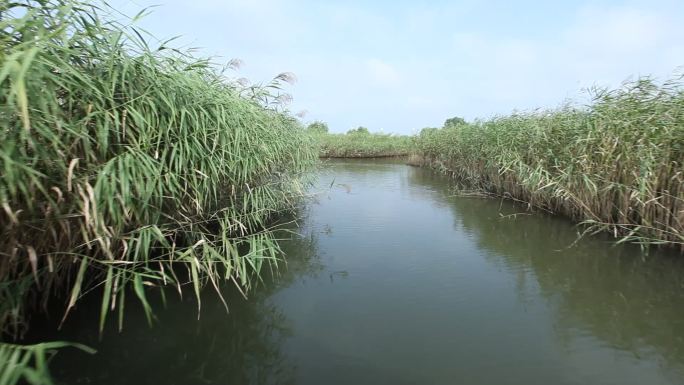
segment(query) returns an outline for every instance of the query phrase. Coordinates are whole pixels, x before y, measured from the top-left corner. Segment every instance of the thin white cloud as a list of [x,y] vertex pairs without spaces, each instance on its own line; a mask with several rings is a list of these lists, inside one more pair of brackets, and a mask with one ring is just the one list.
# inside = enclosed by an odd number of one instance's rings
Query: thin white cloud
[[377,85],[386,86],[397,86],[400,84],[401,78],[399,71],[389,64],[381,60],[373,58],[367,61],[366,65],[372,81]]
[[[149,17],[149,31],[160,37],[184,35],[190,46],[204,47],[202,52],[228,59],[238,57],[246,62],[237,74],[255,81],[264,81],[283,71],[293,71],[301,81],[289,89],[294,98],[292,111],[309,110],[307,119],[328,121],[332,130],[343,131],[359,125],[407,133],[417,127],[440,125],[446,118],[457,115],[470,119],[508,113],[515,109],[556,106],[568,97],[578,96],[578,90],[596,84],[614,87],[630,76],[652,74],[663,79],[684,63],[684,9],[678,0],[631,0],[613,5],[574,7],[568,3],[527,9],[527,17],[514,19],[491,3],[467,0],[457,2],[399,3],[392,7],[373,2],[248,0],[196,0],[192,2],[168,1]],[[155,0],[134,0],[138,3],[151,3]],[[521,5],[521,14],[525,13],[526,5]]]
[[558,28],[555,34],[541,38],[517,39],[499,36],[494,37],[473,33],[457,33],[452,36],[453,51],[459,53],[464,82],[463,86],[473,97],[488,100],[490,104],[487,108],[496,113],[506,113],[516,108],[529,109],[540,107],[553,107],[561,103],[570,96],[579,97],[579,89],[595,85],[615,87],[631,76],[652,75],[665,79],[679,66],[684,64],[684,24],[678,23],[667,12],[626,6],[618,7],[593,7],[580,8],[567,26]]
[[630,7],[603,7],[590,6],[580,10],[575,24],[568,29],[565,37],[569,43],[580,49],[584,49],[593,54],[609,53],[613,54],[618,53],[630,54],[637,51],[648,50],[659,45],[667,37],[669,31],[675,27],[667,15],[649,10]]

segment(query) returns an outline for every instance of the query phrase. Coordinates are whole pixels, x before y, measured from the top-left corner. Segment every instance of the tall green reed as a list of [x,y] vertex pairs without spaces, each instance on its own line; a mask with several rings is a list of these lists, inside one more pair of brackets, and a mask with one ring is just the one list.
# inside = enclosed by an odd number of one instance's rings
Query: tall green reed
[[317,159],[312,140],[296,120],[282,111],[280,86],[292,76],[283,73],[266,86],[245,86],[230,80],[208,60],[196,59],[163,43],[154,48],[141,31],[106,17],[112,9],[77,0],[25,1],[0,4],[0,207],[0,333],[15,336],[25,333],[30,312],[56,298],[64,298],[64,318],[86,292],[101,296],[100,331],[113,312],[120,328],[123,323],[125,296],[136,296],[152,322],[153,312],[147,299],[149,289],[164,287],[191,291],[199,301],[202,288],[208,284],[217,290],[221,282],[232,281],[241,291],[251,288],[253,274],[277,263],[278,246],[269,225],[277,213],[294,208],[302,190],[301,174]]
[[620,240],[652,244],[669,244],[684,250],[684,90],[681,77],[659,84],[649,78],[642,78],[612,90],[593,90],[593,102],[587,107],[564,106],[560,109],[510,115],[472,123],[461,123],[449,127],[424,129],[416,140],[416,154],[426,162],[452,174],[465,185],[478,188],[527,202],[532,205],[567,215],[588,225],[587,231],[608,231]]
[[400,156],[408,155],[411,149],[412,140],[409,136],[375,133],[369,133],[365,128],[361,127],[362,130],[351,130],[345,134],[340,134],[320,133],[316,135],[320,147],[319,154],[322,157],[357,158]]

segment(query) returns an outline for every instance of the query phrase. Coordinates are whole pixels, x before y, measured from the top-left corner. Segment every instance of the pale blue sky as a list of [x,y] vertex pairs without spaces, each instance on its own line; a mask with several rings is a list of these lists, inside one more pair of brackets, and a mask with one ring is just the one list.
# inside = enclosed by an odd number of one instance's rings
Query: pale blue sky
[[328,122],[332,131],[342,132],[363,124],[372,131],[411,133],[428,126],[440,126],[447,117],[484,118],[517,110],[559,106],[567,97],[581,101],[580,89],[594,85],[616,86],[629,77],[651,75],[661,79],[669,77],[684,64],[684,0],[594,1],[368,1],[128,0],[110,1],[129,15],[146,6],[159,5],[139,24],[158,38],[183,35],[177,43],[183,47],[199,47],[201,56],[218,56],[223,62],[237,57],[245,63],[235,77],[246,77],[253,81],[266,81],[281,72],[294,72],[299,81],[288,89],[294,99],[289,108],[293,113],[306,110],[305,122],[320,120]]

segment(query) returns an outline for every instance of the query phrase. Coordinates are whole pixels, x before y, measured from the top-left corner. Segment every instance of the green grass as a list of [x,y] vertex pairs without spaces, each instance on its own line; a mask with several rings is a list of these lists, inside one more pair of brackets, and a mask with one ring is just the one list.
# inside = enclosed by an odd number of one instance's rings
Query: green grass
[[28,383],[36,385],[47,385],[52,383],[48,373],[48,366],[50,358],[60,349],[71,347],[76,348],[91,354],[96,353],[91,348],[78,344],[59,342],[47,342],[27,346],[4,343],[0,344],[0,384],[7,384]]
[[670,245],[684,250],[684,89],[680,78],[661,84],[644,78],[624,85],[619,89],[594,91],[593,103],[585,108],[567,106],[559,109],[511,115],[473,123],[461,123],[438,129],[424,129],[417,138],[413,162],[421,161],[450,173],[465,185],[527,202],[532,205],[563,214],[589,225],[588,231],[608,231],[623,241]]
[[[101,9],[78,0],[4,2],[0,7],[0,255],[0,335],[19,336],[26,332],[28,316],[39,307],[60,297],[64,302],[64,318],[84,294],[101,295],[100,330],[113,313],[120,328],[123,319],[125,296],[136,296],[152,322],[154,315],[145,295],[150,290],[165,288],[192,293],[198,297],[206,284],[217,289],[221,282],[232,282],[242,290],[249,290],[253,274],[277,263],[278,246],[269,225],[279,212],[293,209],[302,193],[301,175],[317,160],[313,138],[278,105],[280,83],[289,79],[285,73],[265,87],[244,87],[232,81],[207,60],[195,59],[171,47],[168,41],[152,47],[141,30],[102,17],[115,12],[103,4]],[[0,377],[1,385],[17,382],[10,374]],[[10,345],[0,345],[0,355],[10,351]]]
[[330,134],[328,133],[317,135],[320,147],[319,156],[325,158],[362,158],[379,157],[404,156],[409,154],[412,142],[412,137],[387,134],[351,131],[345,134]]

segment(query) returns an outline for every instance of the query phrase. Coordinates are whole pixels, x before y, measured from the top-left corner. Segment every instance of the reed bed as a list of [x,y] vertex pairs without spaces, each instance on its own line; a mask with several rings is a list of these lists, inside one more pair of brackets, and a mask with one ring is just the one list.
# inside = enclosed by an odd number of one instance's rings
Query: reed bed
[[384,157],[405,156],[409,154],[411,147],[412,141],[410,137],[397,135],[376,133],[371,133],[353,130],[345,134],[328,134],[318,135],[320,148],[319,156],[323,158],[361,158]]
[[[101,296],[100,331],[112,312],[121,328],[126,296],[136,296],[152,321],[154,315],[146,297],[150,289],[168,287],[178,291],[188,290],[198,297],[205,284],[217,289],[222,282],[231,281],[242,291],[249,290],[253,274],[277,263],[278,246],[269,225],[278,213],[293,209],[302,193],[302,175],[317,159],[313,140],[298,122],[279,108],[281,83],[290,79],[288,73],[278,76],[266,87],[248,87],[232,81],[206,59],[196,59],[170,47],[168,41],[152,48],[142,31],[107,18],[114,10],[76,0],[23,1],[0,4],[0,170],[0,335],[18,337],[26,331],[29,314],[49,301],[64,300],[64,318],[86,292]],[[26,348],[0,344],[0,354],[28,355]],[[1,384],[14,383],[3,376]]]
[[411,162],[428,164],[451,174],[463,184],[526,202],[531,205],[566,215],[587,225],[587,231],[608,231],[621,241],[631,241],[646,244],[667,244],[684,251],[684,90],[681,77],[659,84],[649,78],[642,78],[612,90],[594,90],[592,103],[587,107],[566,106],[553,110],[516,114],[473,123],[462,123],[447,127],[424,129],[416,139],[416,153],[411,156]]

